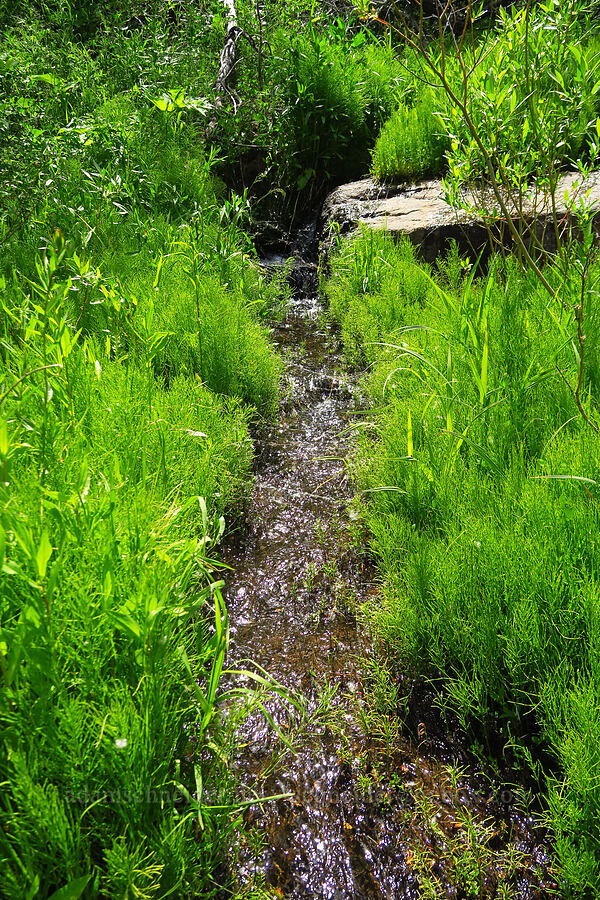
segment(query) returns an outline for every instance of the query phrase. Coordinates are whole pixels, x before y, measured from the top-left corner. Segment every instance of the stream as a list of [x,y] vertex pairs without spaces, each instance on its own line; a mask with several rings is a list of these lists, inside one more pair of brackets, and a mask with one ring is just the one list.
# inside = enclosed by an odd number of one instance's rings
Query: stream
[[[232,569],[227,578],[226,594],[231,626],[230,668],[251,659],[288,690],[302,693],[307,707],[300,718],[276,695],[267,701],[268,714],[282,733],[290,733],[295,753],[289,752],[261,711],[253,712],[241,726],[241,749],[233,764],[245,796],[290,796],[248,807],[232,866],[240,895],[250,884],[264,887],[265,896],[327,900],[440,897],[512,897],[532,900],[551,896],[552,869],[547,837],[511,788],[479,775],[464,734],[431,707],[431,695],[422,690],[414,742],[402,735],[401,720],[407,713],[403,680],[381,692],[373,650],[360,617],[360,605],[377,601],[377,575],[368,560],[345,462],[363,403],[358,377],[344,371],[339,341],[324,318],[315,266],[297,257],[294,275],[295,289],[282,319],[272,334],[287,364],[279,418],[261,434],[257,449],[256,478],[243,526],[228,540],[222,559]],[[472,852],[470,832],[479,834],[484,849]]]

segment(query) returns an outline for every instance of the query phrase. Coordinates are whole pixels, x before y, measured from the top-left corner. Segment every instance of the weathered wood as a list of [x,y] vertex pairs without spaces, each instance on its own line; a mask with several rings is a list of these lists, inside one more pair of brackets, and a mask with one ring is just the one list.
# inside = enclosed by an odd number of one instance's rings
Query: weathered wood
[[237,44],[242,33],[242,29],[238,26],[235,0],[222,0],[226,10],[227,20],[227,30],[224,45],[220,55],[219,67],[215,85],[215,97],[214,112],[208,126],[209,135],[215,130],[217,122],[216,114],[224,105],[223,95],[228,94],[234,104],[234,115],[240,100],[229,88],[228,83],[236,64],[237,58]]

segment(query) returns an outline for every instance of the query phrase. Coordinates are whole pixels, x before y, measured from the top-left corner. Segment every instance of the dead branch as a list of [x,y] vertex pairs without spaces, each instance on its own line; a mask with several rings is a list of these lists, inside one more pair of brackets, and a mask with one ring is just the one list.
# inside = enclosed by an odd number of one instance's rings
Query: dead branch
[[230,91],[228,83],[235,67],[237,56],[237,46],[239,39],[243,33],[237,22],[237,15],[235,5],[235,0],[222,0],[227,16],[227,31],[224,45],[220,55],[219,67],[215,85],[215,92],[216,96],[213,115],[206,130],[210,136],[216,128],[217,120],[217,112],[224,106],[223,95],[228,94],[234,102],[234,109],[238,108],[235,95]]

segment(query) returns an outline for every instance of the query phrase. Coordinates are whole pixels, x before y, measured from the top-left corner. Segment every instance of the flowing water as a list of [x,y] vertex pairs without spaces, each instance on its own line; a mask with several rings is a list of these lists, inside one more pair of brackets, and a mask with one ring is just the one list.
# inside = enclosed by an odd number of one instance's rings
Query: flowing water
[[[286,385],[278,419],[259,439],[256,479],[244,526],[228,541],[223,560],[233,569],[226,582],[231,631],[230,666],[251,658],[289,690],[303,693],[307,704],[301,726],[284,701],[270,700],[267,710],[282,731],[294,732],[294,750],[273,763],[284,746],[263,714],[253,713],[242,727],[243,748],[235,762],[246,796],[284,794],[291,796],[248,808],[234,866],[240,889],[252,883],[263,883],[273,896],[325,900],[339,898],[500,897],[503,884],[512,884],[512,897],[546,898],[552,870],[544,837],[507,787],[476,775],[463,738],[431,705],[431,696],[422,691],[416,716],[417,744],[399,736],[398,719],[404,712],[402,683],[386,691],[378,711],[364,701],[367,687],[378,693],[372,648],[356,617],[361,604],[378,601],[375,573],[367,561],[345,463],[353,431],[363,405],[357,379],[343,370],[338,342],[323,318],[314,267],[300,262],[296,266],[296,289],[274,337],[287,363]],[[477,874],[470,874],[469,815],[478,823],[477,834],[487,836]],[[466,773],[453,776],[446,764],[466,764]],[[510,872],[506,848],[511,847],[516,860]],[[437,894],[424,894],[426,881],[436,885]]]

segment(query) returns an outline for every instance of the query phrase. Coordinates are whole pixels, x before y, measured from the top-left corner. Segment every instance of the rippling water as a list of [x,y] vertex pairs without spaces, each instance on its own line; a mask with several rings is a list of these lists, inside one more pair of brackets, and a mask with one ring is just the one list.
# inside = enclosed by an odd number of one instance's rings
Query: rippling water
[[[291,798],[254,806],[244,816],[248,835],[261,835],[261,846],[242,842],[234,866],[240,887],[260,877],[276,896],[325,900],[373,898],[416,898],[422,895],[416,854],[428,854],[440,897],[496,897],[504,875],[501,851],[510,843],[524,855],[513,881],[513,897],[534,899],[549,896],[544,886],[550,879],[550,856],[532,819],[511,803],[512,793],[473,774],[451,784],[445,762],[468,759],[462,747],[451,747],[454,735],[428,740],[425,732],[419,747],[398,736],[382,758],[380,737],[360,726],[365,668],[371,649],[353,614],[357,602],[377,602],[373,571],[367,563],[348,506],[352,493],[344,463],[350,445],[348,427],[356,422],[362,404],[357,381],[343,370],[337,342],[324,323],[313,271],[309,290],[298,290],[274,336],[287,362],[286,383],[279,418],[260,438],[256,479],[244,526],[229,540],[223,559],[233,570],[226,583],[231,630],[230,665],[251,658],[287,688],[304,693],[311,722],[281,764],[267,776],[278,740],[262,715],[252,714],[242,727],[243,750],[234,764],[245,791],[266,795],[290,792]],[[489,818],[497,832],[490,843],[489,860],[477,893],[468,894],[449,862],[443,835],[460,826],[458,808],[467,808],[482,821]],[[275,699],[269,703],[271,715],[284,728],[287,723],[286,706]],[[430,708],[418,717],[430,721]]]

